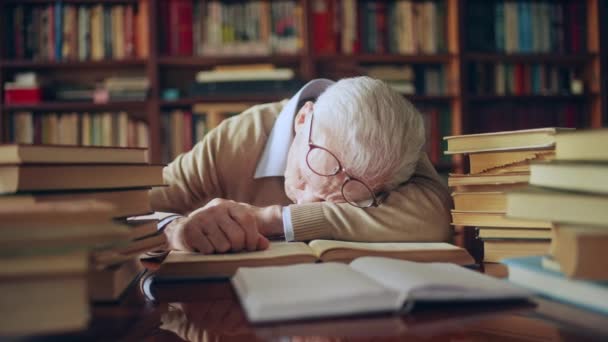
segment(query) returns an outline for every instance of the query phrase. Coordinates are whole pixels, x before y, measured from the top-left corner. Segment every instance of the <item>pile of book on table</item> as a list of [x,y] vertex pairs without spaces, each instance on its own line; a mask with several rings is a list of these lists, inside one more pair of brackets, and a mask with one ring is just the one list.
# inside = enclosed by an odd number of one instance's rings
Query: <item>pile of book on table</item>
[[0,336],[58,332],[83,328],[89,320],[89,301],[116,301],[143,270],[138,258],[141,253],[162,248],[166,245],[166,236],[157,233],[155,221],[127,221],[125,217],[144,214],[151,212],[148,196],[149,187],[162,184],[162,166],[147,164],[147,149],[40,145],[0,145],[0,290],[2,294],[0,305]]
[[507,194],[507,216],[517,219],[551,221],[553,237],[548,255],[509,259],[505,261],[509,268],[509,279],[523,286],[528,287],[550,297],[608,314],[608,130],[593,130],[562,133],[556,135],[556,148],[555,159],[549,162],[531,164],[530,186]]
[[477,228],[478,236],[483,242],[483,260],[486,270],[493,274],[506,275],[506,267],[499,263],[501,259],[509,257],[544,254],[548,251],[551,237],[551,223],[547,220],[536,220],[506,217],[507,208],[506,191],[527,187],[530,179],[530,162],[547,161],[553,159],[556,133],[561,130],[553,128],[536,129],[444,137],[448,144],[447,154],[467,154],[469,162],[469,174],[451,174],[448,179],[449,186],[453,188],[454,210],[452,210],[452,225]]

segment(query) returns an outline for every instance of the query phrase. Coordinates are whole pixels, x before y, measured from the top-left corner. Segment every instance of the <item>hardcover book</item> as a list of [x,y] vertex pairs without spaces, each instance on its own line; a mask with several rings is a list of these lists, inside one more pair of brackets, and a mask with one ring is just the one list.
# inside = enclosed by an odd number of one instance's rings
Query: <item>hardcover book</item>
[[157,272],[156,277],[161,279],[180,278],[224,278],[233,275],[239,267],[256,267],[274,265],[285,265],[301,263],[330,262],[348,262],[360,256],[381,256],[423,262],[450,262],[462,265],[471,265],[475,262],[465,249],[446,243],[369,243],[323,240],[314,240],[307,244],[300,242],[273,242],[267,250],[261,251],[230,254],[222,254],[206,255],[195,253],[171,251]]
[[422,263],[378,257],[365,257],[356,259],[348,265],[339,263],[311,264],[239,269],[231,281],[250,321],[256,323],[275,321],[387,312],[408,312],[421,303],[472,302],[506,300],[525,300],[531,295],[528,291],[499,280],[453,264],[443,263]]

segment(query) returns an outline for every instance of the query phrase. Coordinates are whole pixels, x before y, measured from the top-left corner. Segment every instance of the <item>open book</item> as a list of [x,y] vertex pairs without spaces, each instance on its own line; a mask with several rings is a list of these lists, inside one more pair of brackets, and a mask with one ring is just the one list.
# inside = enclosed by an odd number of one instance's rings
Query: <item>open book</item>
[[464,265],[474,264],[474,260],[465,249],[446,243],[373,243],[351,242],[331,240],[313,240],[308,245],[302,242],[272,242],[267,250],[261,251],[225,254],[204,255],[197,253],[171,251],[155,275],[156,279],[187,278],[197,279],[212,278],[226,278],[232,276],[239,267],[255,267],[277,265],[288,265],[300,263],[331,262],[349,262],[358,257],[365,256],[381,256],[423,262],[449,262]]
[[462,302],[492,300],[523,300],[531,297],[531,292],[511,284],[453,264],[445,263],[421,263],[378,257],[363,257],[355,260],[348,265],[339,263],[307,264],[253,268],[240,268],[232,279],[232,283],[250,321],[255,322],[317,318],[331,316],[366,314],[378,312],[408,312],[419,302]]

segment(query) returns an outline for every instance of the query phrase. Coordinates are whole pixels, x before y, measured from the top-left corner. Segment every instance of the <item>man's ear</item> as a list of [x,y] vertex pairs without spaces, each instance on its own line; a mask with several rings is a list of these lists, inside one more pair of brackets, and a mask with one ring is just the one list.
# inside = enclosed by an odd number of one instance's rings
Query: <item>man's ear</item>
[[298,112],[295,118],[294,123],[294,131],[297,133],[303,128],[306,121],[307,116],[310,114],[313,108],[313,102],[309,101],[307,101],[301,108]]

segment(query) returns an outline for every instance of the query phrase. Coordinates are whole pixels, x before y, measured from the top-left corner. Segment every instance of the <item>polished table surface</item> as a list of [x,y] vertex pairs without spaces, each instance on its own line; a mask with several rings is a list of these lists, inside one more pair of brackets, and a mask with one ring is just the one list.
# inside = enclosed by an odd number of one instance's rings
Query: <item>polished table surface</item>
[[563,341],[608,340],[608,316],[599,315],[570,306],[542,299],[535,299],[533,303],[494,303],[425,307],[403,316],[382,315],[256,325],[249,324],[228,281],[224,281],[193,282],[157,284],[152,287],[155,300],[148,299],[137,284],[133,285],[117,304],[95,304],[92,309],[92,318],[88,330],[70,334],[40,337],[33,340],[114,341],[347,341],[401,341],[405,340],[444,341]]

